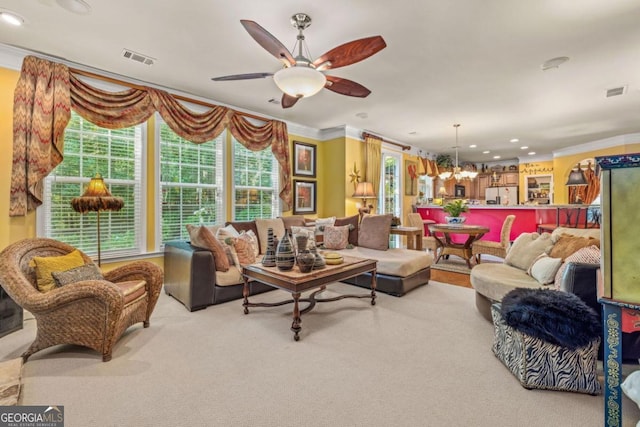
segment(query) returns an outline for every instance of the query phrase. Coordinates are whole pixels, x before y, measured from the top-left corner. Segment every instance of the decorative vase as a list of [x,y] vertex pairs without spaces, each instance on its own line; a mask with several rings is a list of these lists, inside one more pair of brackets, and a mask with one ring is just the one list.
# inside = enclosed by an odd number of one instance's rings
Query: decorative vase
[[455,217],[445,216],[445,221],[446,219],[447,224],[452,225],[461,225],[466,221],[466,217],[461,216]]
[[284,235],[280,240],[277,247],[275,256],[276,258],[276,265],[279,270],[283,271],[287,271],[292,269],[295,263],[295,254],[294,256],[292,241],[287,230]]
[[296,240],[298,251],[297,250],[296,262],[301,273],[305,273],[310,272],[313,267],[315,259],[315,255],[314,255],[307,250],[308,237],[300,235],[301,236],[296,236]]
[[312,245],[311,252],[314,256],[314,260],[313,267],[314,270],[319,269],[325,268],[326,264],[324,259],[317,251],[316,247]]
[[272,267],[276,266],[276,252],[275,248],[276,248],[273,231],[273,228],[268,228],[268,235],[267,246],[265,254],[261,261],[263,266],[268,267]]

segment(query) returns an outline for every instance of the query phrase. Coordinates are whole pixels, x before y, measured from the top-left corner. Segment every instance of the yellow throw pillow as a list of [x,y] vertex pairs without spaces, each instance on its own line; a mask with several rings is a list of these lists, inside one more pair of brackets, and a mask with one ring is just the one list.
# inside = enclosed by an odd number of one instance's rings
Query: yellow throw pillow
[[37,286],[39,291],[45,293],[55,288],[56,286],[52,273],[57,272],[66,271],[76,267],[79,267],[85,264],[84,260],[81,254],[78,250],[74,250],[74,251],[64,256],[42,257],[34,257],[33,260],[35,265],[37,280]]

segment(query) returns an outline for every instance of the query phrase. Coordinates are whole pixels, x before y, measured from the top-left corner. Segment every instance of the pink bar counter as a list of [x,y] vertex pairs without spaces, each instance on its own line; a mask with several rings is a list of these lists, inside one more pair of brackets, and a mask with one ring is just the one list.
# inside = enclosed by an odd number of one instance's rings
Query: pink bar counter
[[[559,210],[568,206],[562,205],[534,206],[497,206],[471,205],[468,212],[462,214],[467,217],[465,224],[476,225],[481,225],[489,227],[490,231],[483,236],[482,240],[496,241],[500,241],[500,234],[502,226],[506,216],[514,214],[516,217],[511,230],[510,240],[512,241],[523,232],[536,232],[538,225],[545,224],[558,224]],[[445,219],[446,213],[443,211],[441,206],[430,206],[417,207],[417,211],[423,219],[429,219],[434,220],[438,223],[446,223]]]

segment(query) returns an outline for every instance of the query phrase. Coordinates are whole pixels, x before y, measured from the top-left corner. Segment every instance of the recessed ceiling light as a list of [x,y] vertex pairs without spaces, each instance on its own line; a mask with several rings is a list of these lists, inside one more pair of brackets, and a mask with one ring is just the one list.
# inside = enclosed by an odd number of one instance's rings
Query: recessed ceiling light
[[276,105],[280,105],[281,103],[281,101],[275,98],[272,98],[268,100],[268,103],[271,103]]
[[491,152],[488,150],[486,150],[481,153],[485,154],[489,154]]
[[91,13],[91,6],[83,0],[56,0],[56,3],[61,7],[70,12],[83,15]]
[[499,159],[502,157],[500,155],[496,155],[492,157],[495,159]]
[[409,132],[409,135],[417,135],[417,132],[416,131],[413,131]]
[[478,146],[475,144],[471,144],[473,145],[469,145],[469,148],[475,148]]
[[527,154],[529,155],[534,155],[537,153],[533,151],[532,151]]
[[557,57],[550,59],[546,61],[541,65],[541,70],[546,71],[550,69],[557,68],[561,65],[569,60],[569,57],[563,56],[561,57]]
[[23,25],[25,21],[23,17],[16,13],[11,11],[5,10],[0,10],[0,18],[5,22],[11,25],[16,26],[21,26]]
[[358,117],[362,119],[366,119],[368,116],[369,115],[365,112],[360,112],[356,114],[356,117]]
[[521,146],[520,149],[524,150],[530,148],[527,146]]
[[514,138],[510,140],[511,143],[515,143],[519,142],[519,139],[518,138]]

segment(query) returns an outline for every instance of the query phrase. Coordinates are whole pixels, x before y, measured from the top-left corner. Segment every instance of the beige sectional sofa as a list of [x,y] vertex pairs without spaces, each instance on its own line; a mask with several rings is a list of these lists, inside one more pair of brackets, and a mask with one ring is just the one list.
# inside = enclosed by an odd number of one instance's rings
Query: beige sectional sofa
[[[599,258],[599,251],[590,246],[578,249],[572,255],[567,255],[559,271],[554,275],[552,283],[545,285],[527,272],[528,268],[519,268],[530,262],[532,258],[537,258],[536,253],[513,253],[514,246],[518,250],[518,238],[534,240],[527,236],[520,235],[514,243],[503,264],[485,263],[475,266],[471,272],[471,283],[476,293],[476,307],[485,319],[491,321],[491,304],[500,300],[511,290],[519,287],[528,288],[546,288],[569,292],[578,296],[600,316],[602,316],[602,308],[598,301],[597,290],[597,271],[600,267]],[[533,252],[538,251],[542,246],[547,253],[551,254],[563,235],[571,235],[578,238],[591,238],[594,242],[600,238],[600,229],[593,229],[558,228],[551,233],[544,233],[538,236],[539,245],[532,244]],[[637,364],[640,357],[640,332],[622,333],[622,357],[625,362]],[[599,352],[602,358],[602,342]],[[571,250],[570,243],[565,249]],[[515,262],[519,267],[512,265]]]
[[[553,272],[553,279],[549,284],[544,284],[533,276],[529,270],[535,260],[542,254],[553,254],[553,249],[562,236],[572,236],[577,240],[588,239],[593,241],[592,245],[599,245],[600,229],[578,229],[559,227],[551,233],[524,233],[516,239],[503,263],[484,263],[474,266],[471,272],[470,281],[476,293],[476,305],[481,314],[487,319],[491,321],[491,303],[500,301],[511,290],[517,288],[543,288],[558,289],[591,295],[591,301],[585,302],[598,305],[595,299],[596,283],[596,271],[599,266],[599,262],[581,263],[572,263],[564,266],[562,277],[558,277],[558,283],[556,283],[557,272],[550,271],[549,275]],[[579,273],[582,278],[580,283],[572,283],[572,278]],[[588,242],[585,246],[577,245],[578,249],[589,246]],[[569,256],[565,250],[565,259]],[[583,281],[588,276],[589,282]],[[575,289],[582,285],[583,289]],[[556,266],[550,266],[551,270]]]
[[[216,267],[215,257],[212,251],[206,248],[196,247],[185,241],[174,241],[165,243],[164,259],[165,267],[165,292],[179,300],[191,311],[242,297],[243,279],[238,268],[233,266],[226,271],[219,271]],[[384,226],[376,232],[383,235],[378,241],[385,241],[386,247],[375,249],[358,245],[359,236],[363,238],[365,245],[380,236],[363,235],[357,215],[350,217],[336,218],[334,222],[335,226],[349,226],[348,241],[348,248],[340,249],[320,249],[320,251],[338,252],[347,255],[377,260],[377,290],[396,296],[401,296],[419,286],[427,284],[430,278],[430,267],[434,258],[429,252],[404,249],[388,249],[388,234],[384,238]],[[273,219],[226,223],[238,231],[252,231],[258,238],[260,250],[259,260],[266,250],[266,228],[271,227],[279,238],[286,229],[290,230],[294,227],[315,227],[314,221],[300,216],[292,216]],[[370,287],[370,274],[364,274],[344,281],[357,286]],[[263,292],[272,288],[259,283],[250,283],[250,294]]]

